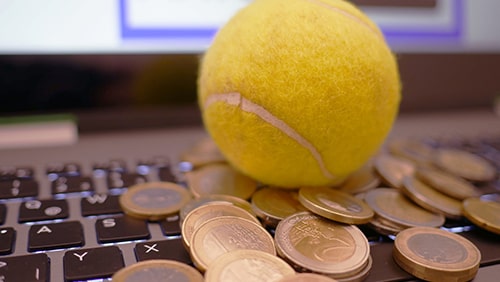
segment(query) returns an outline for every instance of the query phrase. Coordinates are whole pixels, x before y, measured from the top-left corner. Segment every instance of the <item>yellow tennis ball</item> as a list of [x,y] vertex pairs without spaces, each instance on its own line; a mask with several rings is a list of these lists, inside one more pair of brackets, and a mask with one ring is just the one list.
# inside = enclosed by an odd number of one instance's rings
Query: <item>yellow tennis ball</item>
[[378,27],[364,14],[350,3],[338,0],[256,0],[241,10],[218,32],[212,44],[202,59],[198,81],[198,98],[205,127],[229,162],[242,172],[266,184],[287,187],[330,185],[338,185],[350,174],[362,166],[379,148],[388,134],[397,115],[400,101],[400,81],[396,60]]

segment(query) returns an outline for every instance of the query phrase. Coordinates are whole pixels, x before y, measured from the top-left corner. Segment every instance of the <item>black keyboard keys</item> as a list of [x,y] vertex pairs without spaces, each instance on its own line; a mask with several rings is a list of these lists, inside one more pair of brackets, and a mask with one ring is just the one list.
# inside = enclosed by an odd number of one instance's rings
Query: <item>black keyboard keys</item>
[[10,257],[4,257],[0,258],[0,281],[5,282],[17,282],[21,281],[26,282],[40,282],[49,281],[50,277],[50,261],[47,254],[38,254]]
[[126,188],[134,185],[137,184],[145,183],[147,180],[145,176],[137,173],[120,172],[116,171],[112,171],[108,173],[107,178],[107,184],[109,189],[124,188]]
[[137,240],[150,238],[150,234],[146,221],[137,219],[131,217],[125,216],[121,216],[119,217],[115,217],[105,218],[97,220],[95,224],[97,236],[97,240],[101,243],[110,243],[115,242]]
[[83,216],[89,216],[100,215],[121,213],[122,211],[119,202],[119,195],[95,194],[81,199],[81,211]]
[[64,274],[66,281],[76,281],[111,277],[115,272],[124,267],[124,261],[120,249],[115,246],[109,246],[107,247],[92,248],[84,249],[72,250],[65,253],[63,258]]
[[188,264],[192,264],[189,254],[184,246],[181,238],[177,238],[175,239],[166,240],[158,241],[154,241],[136,244],[135,251],[136,257],[138,261],[141,261],[155,259],[169,259],[174,260]]
[[15,241],[15,237],[16,233],[14,229],[10,227],[5,227],[7,228],[1,228],[0,231],[0,255],[4,255],[11,254],[13,250],[13,246]]
[[176,236],[181,234],[180,219],[179,215],[174,215],[169,217],[168,217],[164,220],[160,222],[160,226],[162,231],[165,236]]
[[92,180],[90,177],[75,175],[77,176],[60,176],[55,179],[51,184],[52,188],[52,194],[71,193],[86,192],[90,192],[94,190],[94,185]]
[[29,179],[19,178],[14,179],[4,180],[0,181],[0,199],[20,198],[27,197],[34,197],[38,195],[38,184],[35,180]]
[[60,200],[37,200],[29,201],[25,202],[20,205],[19,216],[18,221],[22,223],[24,222],[37,221],[49,220],[58,219],[63,219],[68,217],[69,213],[68,204],[66,200],[62,199]]
[[28,249],[30,252],[63,248],[76,247],[84,245],[84,241],[83,228],[81,223],[76,221],[67,221],[69,222],[64,222],[49,224],[32,225],[29,230],[28,245]]

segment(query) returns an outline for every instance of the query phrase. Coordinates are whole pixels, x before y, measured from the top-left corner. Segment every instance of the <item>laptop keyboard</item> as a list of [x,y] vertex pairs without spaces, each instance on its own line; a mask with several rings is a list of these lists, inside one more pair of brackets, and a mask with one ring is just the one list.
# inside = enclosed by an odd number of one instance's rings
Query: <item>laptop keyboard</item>
[[[119,269],[137,262],[154,259],[170,259],[193,265],[191,258],[182,241],[179,215],[173,215],[159,222],[150,222],[125,215],[119,203],[119,198],[130,186],[151,181],[165,181],[186,184],[174,174],[176,164],[170,163],[167,157],[152,157],[148,160],[136,162],[133,167],[127,167],[131,160],[114,160],[92,163],[88,168],[77,162],[47,163],[41,172],[30,166],[9,167],[0,165],[0,281],[83,281],[87,280],[106,281]],[[363,224],[360,228],[369,240],[373,265],[366,281],[412,281],[416,279],[397,266],[392,257],[393,241],[390,236],[379,234]],[[466,220],[448,220],[442,228],[460,234],[476,245],[482,254],[481,268],[495,267],[500,264],[500,250],[499,235],[482,230]],[[489,160],[500,173],[500,139],[482,140],[427,140],[433,147],[461,148]],[[498,195],[500,188],[499,178],[481,185],[481,193]],[[40,184],[40,177],[45,177],[51,182],[46,192]]]

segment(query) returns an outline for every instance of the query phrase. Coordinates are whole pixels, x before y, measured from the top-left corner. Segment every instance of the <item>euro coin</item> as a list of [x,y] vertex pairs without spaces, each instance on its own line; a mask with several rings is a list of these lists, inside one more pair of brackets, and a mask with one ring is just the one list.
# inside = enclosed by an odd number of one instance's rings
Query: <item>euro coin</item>
[[244,199],[249,199],[257,188],[257,182],[237,171],[234,168],[227,164],[210,164],[212,165],[207,165],[186,173],[187,182],[189,188],[195,197],[199,197],[207,195],[216,194],[232,195]]
[[396,188],[401,188],[404,177],[414,175],[415,171],[415,165],[411,162],[402,158],[394,156],[387,154],[376,156],[374,164],[376,172],[379,174],[384,182],[391,187]]
[[335,222],[309,212],[300,212],[283,219],[278,225],[275,232],[276,249],[283,258],[294,266],[305,271],[323,274],[336,279],[352,276],[357,274],[364,269],[369,262],[370,250],[367,238],[355,225],[347,225]]
[[416,203],[422,207],[430,211],[442,214],[447,218],[456,219],[462,219],[462,203],[461,201],[448,196],[436,190],[414,177],[407,177],[403,182],[403,189],[404,193]]
[[445,170],[453,174],[471,181],[484,182],[490,181],[494,179],[496,175],[496,170],[493,165],[484,159],[476,155],[463,150],[451,149],[443,149],[445,148],[436,150],[435,161],[436,165]]
[[481,194],[476,187],[469,182],[461,178],[455,176],[446,172],[435,169],[417,169],[416,175],[420,180],[437,190],[449,196],[457,199],[462,200],[472,197],[477,197]]
[[186,151],[182,152],[179,158],[181,162],[187,162],[191,164],[195,168],[210,164],[217,163],[222,163],[226,162],[226,160],[219,150],[214,141],[210,138],[207,137],[200,140],[190,148]]
[[395,235],[399,233],[401,231],[407,228],[406,226],[401,226],[386,220],[378,216],[374,216],[370,221],[368,224],[368,226],[378,233],[384,235]]
[[194,268],[186,264],[171,260],[148,260],[133,264],[121,269],[112,276],[112,281],[117,282],[134,282],[157,281],[164,281],[165,277],[169,277],[169,281],[204,282],[202,274]]
[[391,140],[388,144],[388,149],[391,154],[404,158],[413,162],[415,165],[427,167],[432,166],[433,160],[434,150],[433,148],[418,140],[412,139],[397,139]]
[[377,188],[366,193],[365,198],[366,203],[372,208],[377,216],[390,222],[405,228],[418,226],[439,227],[443,225],[445,221],[445,216],[431,212],[417,205],[398,190],[391,188]]
[[182,223],[184,219],[187,215],[190,212],[194,209],[203,205],[216,202],[221,203],[230,203],[241,208],[242,208],[251,213],[253,213],[252,207],[249,202],[243,199],[233,196],[229,195],[215,194],[206,195],[192,199],[181,208],[179,212],[180,222]]
[[373,217],[374,213],[370,207],[362,201],[347,193],[327,187],[304,187],[299,190],[299,201],[309,210],[314,213],[339,222],[350,224],[363,224],[368,222]]
[[214,202],[199,207],[191,211],[185,218],[181,226],[181,229],[183,241],[186,247],[189,249],[190,241],[195,230],[203,223],[210,219],[225,216],[235,216],[247,219],[252,221],[259,225],[260,223],[257,218],[252,214],[245,210],[230,203],[218,202]]
[[266,226],[274,228],[284,218],[294,213],[307,210],[298,200],[298,192],[294,190],[265,187],[258,190],[252,195],[251,202],[251,207],[254,212],[263,222]]
[[373,161],[368,161],[367,163],[348,177],[346,181],[342,185],[338,187],[338,189],[351,194],[357,194],[365,192],[372,189],[376,187],[381,183],[380,179],[375,172],[373,165]]
[[205,282],[232,282],[236,281],[241,282],[261,282],[276,281],[287,276],[296,274],[293,268],[280,258],[276,256],[263,251],[247,249],[240,249],[231,251],[221,255],[212,262],[205,273]]
[[274,241],[270,234],[261,226],[252,221],[238,217],[230,216],[219,217],[207,221],[194,231],[190,244],[191,256],[196,267],[201,271],[205,271],[210,264],[219,256],[227,252],[238,249],[249,249],[260,250],[276,256],[276,253]]
[[147,183],[143,183],[132,186],[123,194],[119,197],[119,204],[125,213],[133,217],[155,221],[164,219],[169,216],[178,213],[181,207],[187,203],[191,198],[190,192],[185,188],[174,183],[166,182],[149,182]]
[[396,237],[394,243],[393,256],[396,263],[407,272],[418,278],[429,281],[470,281],[476,274],[478,270],[481,257],[480,251],[470,241],[459,235],[436,228],[420,227],[415,227],[400,232]]
[[500,203],[493,201],[486,201],[479,198],[470,198],[463,201],[463,212],[465,217],[473,223],[481,228],[500,235]]

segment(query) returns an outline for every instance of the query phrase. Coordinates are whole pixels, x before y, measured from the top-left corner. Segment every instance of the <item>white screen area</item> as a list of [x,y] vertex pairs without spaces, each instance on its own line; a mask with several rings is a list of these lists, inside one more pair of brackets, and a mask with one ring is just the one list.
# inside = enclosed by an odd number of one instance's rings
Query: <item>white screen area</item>
[[[42,0],[0,0],[0,54],[70,54],[95,53],[201,53],[208,47],[216,31],[237,11],[253,0]],[[435,7],[426,8],[360,6],[381,28],[393,50],[399,52],[500,52],[500,18],[497,13],[500,9],[500,0],[437,0]]]

